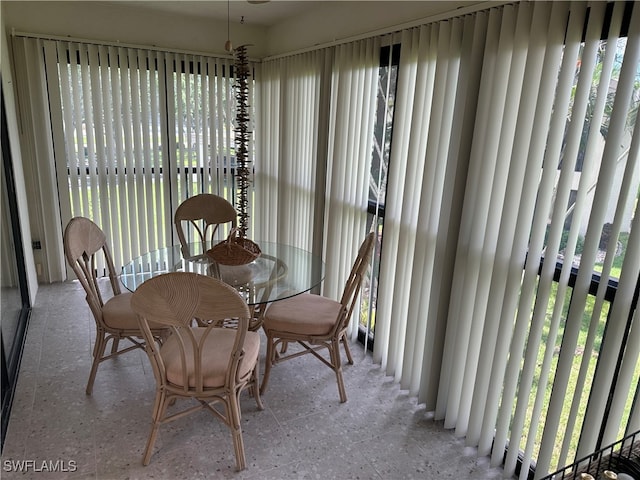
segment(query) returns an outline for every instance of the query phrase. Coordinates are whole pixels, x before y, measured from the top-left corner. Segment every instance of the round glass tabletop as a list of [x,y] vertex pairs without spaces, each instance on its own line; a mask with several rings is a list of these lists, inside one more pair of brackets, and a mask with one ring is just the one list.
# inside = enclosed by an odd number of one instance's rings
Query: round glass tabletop
[[195,252],[192,257],[184,259],[179,245],[169,247],[145,253],[123,266],[120,278],[124,286],[130,291],[134,291],[138,286],[151,277],[174,271],[189,271],[218,278],[235,287],[245,298],[249,305],[256,305],[286,298],[306,292],[319,285],[324,278],[324,263],[320,257],[301,249],[284,244],[268,242],[257,242],[262,252],[258,258],[249,264],[238,266],[219,265],[202,253],[202,244],[190,244],[190,252]]

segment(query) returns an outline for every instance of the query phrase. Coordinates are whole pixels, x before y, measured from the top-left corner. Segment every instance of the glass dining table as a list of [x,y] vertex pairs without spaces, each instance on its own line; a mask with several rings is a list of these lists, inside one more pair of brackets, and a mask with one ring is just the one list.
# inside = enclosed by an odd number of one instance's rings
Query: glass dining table
[[189,251],[194,253],[189,258],[184,258],[180,244],[148,252],[134,259],[122,267],[120,278],[124,287],[133,292],[141,284],[149,278],[170,272],[181,271],[194,272],[215,277],[234,287],[245,299],[249,305],[257,309],[269,303],[307,292],[320,285],[324,277],[326,267],[320,257],[308,251],[285,244],[269,242],[257,242],[261,250],[261,255],[251,263],[239,266],[230,266],[218,264],[212,260],[204,253],[202,244],[196,243],[189,245]]

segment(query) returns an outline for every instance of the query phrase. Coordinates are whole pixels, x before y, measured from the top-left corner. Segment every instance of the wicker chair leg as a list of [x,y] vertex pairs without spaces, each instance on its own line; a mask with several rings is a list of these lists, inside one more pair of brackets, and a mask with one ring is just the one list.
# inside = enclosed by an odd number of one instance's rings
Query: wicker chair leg
[[149,436],[143,457],[143,465],[145,466],[149,465],[155,443],[162,419],[164,418],[168,406],[170,402],[167,401],[167,396],[162,392],[158,392],[154,405],[153,422],[152,429]]
[[246,467],[246,463],[242,433],[240,421],[239,392],[238,394],[234,394],[227,399],[228,404],[227,409],[230,415],[229,422],[229,426],[231,430],[233,441],[236,460],[236,465],[237,471],[243,471]]
[[348,343],[346,335],[344,333],[341,339],[344,346],[345,352],[347,356],[348,362],[351,366],[352,365],[354,364],[353,360]]
[[340,349],[339,351],[340,341],[338,340],[333,340],[331,344],[330,350],[331,362],[333,366],[336,376],[340,398],[340,402],[343,403],[347,401],[346,389],[343,378],[342,371],[340,356]]
[[260,394],[264,394],[268,383],[271,368],[274,362],[276,352],[275,351],[273,343],[274,341],[273,337],[269,334],[267,334],[267,349],[265,361],[265,369],[261,385],[259,391]]
[[98,331],[97,334],[93,352],[93,359],[90,373],[88,381],[86,388],[86,395],[91,395],[99,364],[100,364],[106,348],[106,341],[105,336],[103,332]]
[[118,350],[119,344],[119,339],[113,336],[112,341],[111,354],[115,354]]
[[256,366],[252,375],[251,386],[249,390],[250,394],[255,398],[256,403],[259,410],[264,410],[264,406],[261,399],[260,394],[260,387],[259,362],[256,362]]

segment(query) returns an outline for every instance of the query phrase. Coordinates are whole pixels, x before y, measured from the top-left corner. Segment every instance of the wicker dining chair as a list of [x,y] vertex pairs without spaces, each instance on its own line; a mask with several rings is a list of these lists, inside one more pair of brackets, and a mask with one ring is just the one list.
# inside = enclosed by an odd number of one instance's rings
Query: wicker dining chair
[[[340,301],[313,294],[304,294],[274,302],[268,306],[264,314],[263,327],[267,337],[267,349],[264,375],[261,386],[261,394],[266,390],[272,366],[278,363],[311,353],[335,372],[341,402],[345,402],[347,398],[342,371],[340,345],[344,346],[349,364],[353,363],[346,332],[361,289],[364,276],[371,259],[376,233],[370,232],[361,245],[342,294]],[[303,349],[287,353],[289,343],[298,343]],[[326,348],[330,354],[328,359],[317,351]]]
[[196,240],[203,243],[203,251],[212,246],[219,226],[225,224],[230,224],[230,229],[237,226],[237,212],[231,203],[224,198],[215,194],[203,193],[188,198],[179,205],[174,214],[174,222],[184,258],[192,257],[186,232],[189,227],[197,234]]
[[[93,359],[88,382],[86,388],[86,394],[91,395],[99,364],[104,361],[138,348],[145,348],[138,322],[130,304],[131,292],[121,292],[120,283],[105,235],[99,226],[86,217],[74,217],[68,222],[63,235],[64,253],[67,261],[86,293],[86,299],[95,321],[96,335],[92,355]],[[105,281],[100,281],[97,274],[97,265],[100,260],[104,262],[111,292]],[[154,337],[161,338],[164,333],[164,329],[154,324],[151,332]],[[121,340],[128,340],[131,344],[119,350]],[[108,342],[111,341],[111,349],[106,353]]]
[[[224,198],[214,194],[202,193],[188,198],[179,205],[174,215],[174,224],[180,241],[182,254],[185,259],[193,258],[194,252],[190,251],[189,243],[185,234],[185,227],[189,226],[196,233],[196,240],[201,242],[203,252],[222,239],[215,236],[220,226],[226,224],[230,224],[230,231],[237,226],[237,213],[233,205]],[[219,265],[215,262],[211,266],[213,276],[229,283],[249,284],[252,280],[252,270],[244,265],[237,266]],[[262,323],[260,307],[255,305],[249,328],[252,331],[257,331]]]
[[[250,312],[246,302],[234,288],[217,279],[190,272],[173,272],[151,278],[138,287],[132,297],[132,308],[137,312],[146,343],[146,350],[156,378],[156,391],[152,417],[153,424],[143,457],[143,465],[149,464],[160,426],[202,409],[207,410],[229,427],[232,434],[237,470],[244,470],[246,464],[240,419],[241,415],[239,398],[242,391],[248,388],[254,397],[259,410],[263,409],[258,386],[260,333],[248,331]],[[152,321],[167,327],[172,331],[161,345],[153,341],[153,334],[148,324]],[[168,413],[166,408],[180,398],[194,399],[197,404],[174,413]],[[221,321],[229,318],[237,318],[237,328],[218,327]]]

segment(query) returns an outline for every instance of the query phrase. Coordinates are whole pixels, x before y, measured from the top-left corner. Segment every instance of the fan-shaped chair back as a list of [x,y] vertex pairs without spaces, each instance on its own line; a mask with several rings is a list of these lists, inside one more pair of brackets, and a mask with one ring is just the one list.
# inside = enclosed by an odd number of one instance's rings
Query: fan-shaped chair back
[[195,234],[194,240],[202,242],[204,251],[212,246],[216,234],[220,225],[229,223],[231,228],[237,227],[237,212],[231,203],[223,197],[214,194],[204,193],[187,198],[178,207],[174,215],[174,222],[184,258],[189,258],[191,255],[187,231],[188,233],[190,228]]
[[[147,346],[146,350],[156,378],[156,396],[153,414],[153,426],[142,462],[148,465],[160,425],[197,410],[207,409],[226,424],[232,432],[237,470],[245,469],[245,459],[240,420],[239,396],[243,389],[250,387],[260,410],[262,408],[258,386],[258,358],[260,346],[260,334],[248,331],[251,314],[245,301],[235,289],[215,278],[188,272],[172,272],[149,279],[137,288],[132,297],[132,307],[138,315]],[[181,413],[167,415],[167,408],[178,396],[197,400],[196,406]],[[149,325],[151,321],[169,329],[170,333],[162,344],[153,341]],[[237,328],[226,328],[219,326],[229,319],[237,319]],[[220,402],[224,408],[215,408]]]

